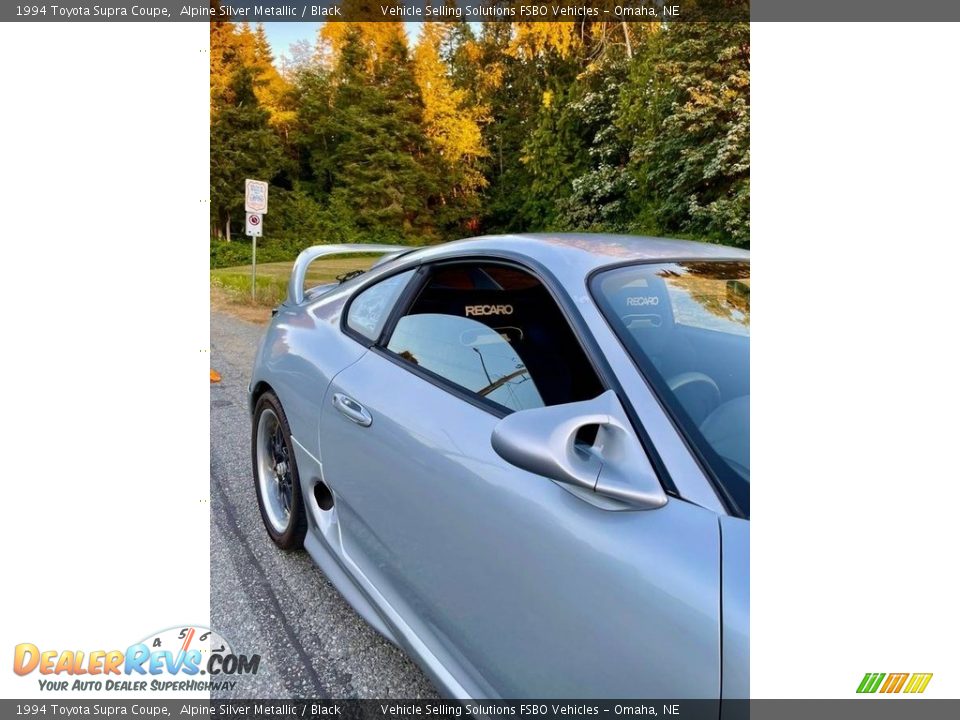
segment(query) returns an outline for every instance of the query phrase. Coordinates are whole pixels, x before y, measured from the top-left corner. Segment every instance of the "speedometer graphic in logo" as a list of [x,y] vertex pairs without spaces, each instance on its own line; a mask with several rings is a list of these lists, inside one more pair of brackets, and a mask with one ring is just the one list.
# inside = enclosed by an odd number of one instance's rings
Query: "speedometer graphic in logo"
[[177,658],[196,658],[199,652],[199,663],[195,659],[191,664],[200,668],[199,674],[205,675],[210,664],[211,658],[215,655],[221,658],[232,657],[234,653],[231,644],[221,635],[211,628],[200,625],[186,625],[167,628],[151,634],[139,641],[148,647],[151,653],[169,653],[175,665]]

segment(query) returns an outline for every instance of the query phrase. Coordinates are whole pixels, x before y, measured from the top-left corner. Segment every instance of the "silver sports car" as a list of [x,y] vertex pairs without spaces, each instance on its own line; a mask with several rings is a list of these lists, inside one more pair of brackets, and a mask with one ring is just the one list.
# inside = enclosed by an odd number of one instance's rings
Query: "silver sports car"
[[[278,307],[257,354],[250,389],[253,472],[262,518],[270,538],[283,549],[304,547],[359,614],[418,663],[444,695],[460,698],[740,698],[749,696],[749,253],[718,245],[640,237],[544,234],[476,238],[423,249],[370,245],[327,245],[304,250],[294,265],[286,301]],[[304,290],[307,267],[320,256],[352,252],[382,254],[370,271],[346,275],[341,283]]]

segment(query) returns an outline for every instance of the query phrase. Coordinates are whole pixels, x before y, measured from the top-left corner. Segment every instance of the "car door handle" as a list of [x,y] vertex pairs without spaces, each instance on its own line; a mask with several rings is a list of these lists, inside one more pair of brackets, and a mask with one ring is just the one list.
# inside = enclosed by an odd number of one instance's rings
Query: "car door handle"
[[355,423],[364,427],[369,427],[372,423],[372,417],[368,411],[359,403],[351,398],[341,393],[334,393],[333,398],[333,404],[336,409],[350,420]]

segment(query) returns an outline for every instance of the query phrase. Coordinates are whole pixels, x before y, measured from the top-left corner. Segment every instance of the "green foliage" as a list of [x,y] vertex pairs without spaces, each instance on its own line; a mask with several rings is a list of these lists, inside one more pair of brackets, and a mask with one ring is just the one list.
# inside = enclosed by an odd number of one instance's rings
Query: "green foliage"
[[[367,270],[374,261],[381,259],[380,255],[358,255],[352,254],[348,256],[332,256],[326,257],[310,265],[304,285],[308,289],[323,284],[336,282],[339,276],[359,270]],[[292,262],[273,261],[261,263],[258,251],[256,304],[270,307],[275,306],[286,297]],[[247,264],[211,269],[211,286],[224,292],[234,303],[251,304],[251,290],[252,268]],[[242,243],[220,243],[227,246],[234,245],[239,247]]]
[[[211,273],[211,285],[226,292],[233,302],[248,303],[252,302],[251,283],[253,275],[248,271],[224,272],[220,271]],[[279,305],[286,298],[287,290],[287,281],[281,277],[257,275],[256,284],[256,304],[272,307]]]
[[412,74],[406,49],[399,40],[390,44],[372,76],[364,73],[368,58],[357,32],[348,37],[334,74],[336,85],[330,111],[337,129],[331,153],[333,163],[331,205],[342,208],[353,207],[356,232],[397,231],[411,235],[431,232],[427,202],[435,190],[422,157],[425,140],[422,129],[422,102]]
[[558,195],[556,224],[564,230],[597,231],[625,231],[633,217],[630,211],[630,198],[637,185],[628,170],[629,140],[635,132],[632,127],[623,128],[619,126],[622,97],[628,85],[630,64],[619,52],[611,51],[608,56],[582,74],[566,107],[567,123],[577,129],[577,143],[584,148],[583,166],[571,180],[569,194]]
[[322,242],[430,243],[478,233],[547,230],[626,232],[671,235],[749,246],[749,25],[744,23],[627,23],[582,21],[575,23],[484,23],[478,35],[467,23],[423,25],[419,47],[409,50],[402,23],[330,24],[320,29],[321,49],[312,59],[302,52],[295,69],[278,74],[262,28],[211,23],[211,124],[212,268],[249,263],[249,241],[221,243],[229,218],[236,236],[242,224],[243,178],[254,177],[271,181],[270,207],[257,255],[261,262],[292,259],[303,247]]
[[260,107],[254,92],[253,75],[248,68],[241,66],[235,70],[229,87],[232,101],[221,108],[213,118],[211,126],[210,159],[211,208],[216,228],[227,234],[230,220],[243,221],[243,187],[245,178],[272,178],[282,163],[282,153],[279,141],[268,125],[269,113]]
[[[222,240],[211,240],[210,247],[210,269],[248,265],[252,263],[252,242],[250,238],[242,237],[229,242]],[[303,244],[294,241],[272,238],[268,239],[258,239],[257,248],[257,263],[266,263],[293,260],[306,247],[312,243]]]
[[678,23],[669,33],[663,54],[655,67],[656,82],[670,102],[669,111],[663,118],[657,135],[638,144],[635,151],[642,160],[641,166],[659,201],[657,213],[661,225],[696,235],[743,245],[749,245],[749,25],[735,23]]
[[528,197],[534,180],[530,165],[521,161],[528,136],[538,117],[542,103],[542,82],[534,68],[510,52],[512,36],[509,24],[492,22],[484,24],[475,52],[478,65],[485,68],[488,75],[475,75],[472,91],[478,102],[485,102],[491,109],[491,119],[483,129],[484,142],[490,153],[484,166],[484,171],[489,183],[483,197],[483,227],[491,232],[513,232],[536,228],[524,216],[524,209],[536,211],[537,198]]

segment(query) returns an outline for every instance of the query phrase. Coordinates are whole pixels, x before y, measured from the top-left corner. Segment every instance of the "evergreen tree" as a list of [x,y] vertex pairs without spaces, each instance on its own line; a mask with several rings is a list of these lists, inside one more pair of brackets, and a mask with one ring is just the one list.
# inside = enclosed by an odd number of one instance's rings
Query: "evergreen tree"
[[334,87],[331,108],[331,150],[329,168],[332,190],[330,197],[331,206],[343,210],[351,209],[356,231],[368,238],[395,239],[410,235],[433,236],[427,205],[435,188],[424,165],[425,138],[422,131],[423,105],[413,75],[405,44],[398,39],[380,49],[378,62],[371,66],[370,53],[359,32],[352,32],[345,37],[332,78]]
[[520,160],[532,120],[536,117],[543,96],[539,80],[511,50],[513,39],[510,23],[486,22],[483,26],[477,49],[477,63],[483,75],[474,88],[477,100],[490,108],[490,119],[483,129],[483,142],[489,153],[483,169],[489,185],[484,194],[485,230],[511,232],[527,228],[519,219],[534,179],[529,170]]
[[[301,247],[321,239],[426,242],[482,231],[517,232],[554,229],[637,232],[749,244],[749,24],[724,22],[632,23],[583,20],[571,23],[484,23],[478,37],[469,23],[425,23],[411,52],[402,22],[326,23],[319,29],[317,47],[298,47],[296,61],[278,68],[262,24],[211,22],[211,170],[213,235],[230,234],[230,221],[240,218],[244,177],[271,179],[271,237],[285,235]],[[362,7],[371,0],[343,0]]]
[[285,140],[289,139],[289,135],[296,118],[293,102],[293,88],[289,81],[281,75],[276,66],[272,50],[267,39],[263,23],[257,25],[252,37],[252,56],[248,65],[254,74],[254,85],[259,104],[270,112],[270,123]]
[[252,72],[242,65],[235,72],[225,94],[231,102],[220,107],[211,124],[210,160],[211,210],[216,221],[214,234],[220,236],[220,231],[228,242],[231,238],[233,219],[243,218],[243,200],[244,182],[246,178],[271,179],[280,167],[282,154],[278,140],[268,124],[269,113],[259,106],[254,90]]
[[430,154],[430,171],[435,175],[440,199],[433,209],[438,226],[456,228],[479,210],[478,191],[487,184],[478,163],[488,154],[483,144],[480,124],[485,118],[485,111],[482,105],[470,103],[466,91],[455,86],[447,63],[442,54],[451,32],[449,24],[430,22],[423,25],[419,41],[414,54],[414,74],[423,102],[423,115],[422,122]]

